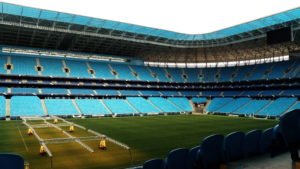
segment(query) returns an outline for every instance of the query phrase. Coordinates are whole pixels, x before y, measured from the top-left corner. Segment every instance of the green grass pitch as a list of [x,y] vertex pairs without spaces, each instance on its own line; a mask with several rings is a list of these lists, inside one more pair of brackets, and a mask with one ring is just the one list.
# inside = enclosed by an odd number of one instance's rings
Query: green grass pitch
[[[248,131],[254,129],[265,129],[273,126],[279,122],[275,120],[259,120],[244,118],[217,116],[210,116],[181,115],[179,116],[162,116],[140,117],[112,118],[90,119],[69,119],[69,120],[99,132],[124,143],[131,147],[131,154],[126,150],[114,144],[108,142],[108,151],[101,151],[97,149],[99,141],[90,141],[84,142],[95,150],[94,154],[89,152],[74,142],[48,145],[53,155],[52,163],[52,167],[56,169],[63,169],[68,168],[77,169],[89,169],[104,168],[102,169],[122,168],[142,164],[145,160],[156,157],[164,158],[169,151],[175,148],[183,147],[190,148],[200,144],[202,139],[208,135],[216,133],[227,134],[234,131]],[[11,152],[21,154],[29,163],[31,169],[51,169],[51,160],[48,156],[42,157],[39,154],[39,144],[34,136],[27,136],[27,128],[22,125],[21,121],[0,121],[0,152]],[[38,129],[37,132],[43,138],[56,138],[67,137],[52,127],[47,129]],[[75,137],[83,136],[88,136],[85,132],[77,128],[73,134]],[[63,129],[67,130],[67,126]]]

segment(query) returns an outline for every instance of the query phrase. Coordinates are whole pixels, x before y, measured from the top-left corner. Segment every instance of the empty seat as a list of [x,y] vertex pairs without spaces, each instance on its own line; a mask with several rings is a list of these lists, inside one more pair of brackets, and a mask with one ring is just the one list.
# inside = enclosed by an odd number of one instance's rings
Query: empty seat
[[273,128],[269,128],[265,130],[262,133],[260,141],[260,152],[261,154],[268,153],[270,152],[272,144],[273,134]]
[[223,145],[224,137],[223,135],[215,134],[217,135],[212,135],[205,138],[202,143],[201,146],[201,147],[198,153],[198,158],[199,162],[198,165],[203,169],[212,169],[219,168],[223,161]]
[[260,152],[260,140],[262,132],[261,130],[253,130],[245,134],[244,149],[244,153],[245,157],[249,157],[251,156],[258,155]]
[[188,163],[188,159],[189,149],[181,148],[173,150],[168,154],[166,161],[166,164],[168,169],[187,169]]
[[245,134],[242,132],[233,132],[225,137],[224,142],[224,160],[225,158],[226,162],[229,162],[241,159],[244,155],[243,152],[244,144]]
[[164,169],[165,167],[165,165],[164,160],[160,159],[154,159],[146,161],[143,165],[143,169]]
[[4,169],[24,169],[24,160],[21,156],[14,154],[0,154],[0,160],[1,168]]
[[300,130],[300,109],[295,109],[283,115],[280,119],[280,126],[282,133],[284,139],[288,146],[289,150],[290,151],[292,160],[295,161],[300,162],[298,151],[300,148],[300,134],[299,136]]
[[198,151],[199,151],[201,147],[199,146],[195,146],[197,147],[194,147],[189,150],[188,159],[187,169],[193,169],[197,168],[197,157]]

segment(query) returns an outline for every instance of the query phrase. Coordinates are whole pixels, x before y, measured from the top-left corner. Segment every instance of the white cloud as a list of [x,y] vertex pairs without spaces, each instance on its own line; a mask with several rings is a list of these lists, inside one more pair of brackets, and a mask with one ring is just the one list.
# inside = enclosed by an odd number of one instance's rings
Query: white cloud
[[99,18],[112,20],[135,24],[169,30],[179,32],[192,34],[205,33],[214,31],[273,14],[294,8],[300,7],[300,0],[204,0],[122,0],[3,0],[6,2],[29,6],[33,7],[71,13]]

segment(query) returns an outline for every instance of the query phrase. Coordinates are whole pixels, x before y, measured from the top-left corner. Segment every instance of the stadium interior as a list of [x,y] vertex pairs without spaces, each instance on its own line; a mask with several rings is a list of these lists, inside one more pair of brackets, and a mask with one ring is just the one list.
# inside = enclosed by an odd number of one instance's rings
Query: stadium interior
[[[246,120],[255,120],[266,125],[232,129],[224,133],[207,133],[201,144],[183,148],[175,144],[174,150],[138,158],[138,161],[124,159],[124,163],[116,165],[113,158],[111,164],[96,164],[101,168],[172,169],[194,169],[198,168],[209,169],[219,168],[226,165],[230,168],[239,168],[243,160],[252,159],[270,154],[274,157],[287,152],[287,146],[280,136],[280,125],[275,126],[286,113],[300,109],[300,7],[249,22],[206,34],[191,35],[130,24],[35,8],[0,2],[0,111],[1,127],[6,123],[22,122],[21,132],[27,132],[27,128],[32,129],[40,145],[45,147],[48,156],[53,149],[54,165],[56,148],[45,146],[52,141],[58,143],[76,141],[89,151],[89,144],[82,143],[84,139],[92,139],[92,135],[82,134],[88,126],[80,120],[115,119],[121,120],[143,118],[157,118],[168,119],[172,115],[179,118],[223,118]],[[66,134],[70,139],[51,140],[39,137],[40,128],[53,127],[52,129],[64,130],[70,125],[75,125],[75,133],[82,129],[81,135]],[[104,137],[115,147],[126,147],[128,142],[111,137],[102,135],[102,129],[93,131],[97,140]],[[40,157],[12,150],[23,155],[30,168],[36,168],[39,163],[31,159]],[[48,121],[56,119],[67,124],[56,125]],[[64,165],[57,164],[57,168],[77,168],[71,165]],[[282,167],[288,169],[292,164]],[[81,164],[79,168],[85,168]]]

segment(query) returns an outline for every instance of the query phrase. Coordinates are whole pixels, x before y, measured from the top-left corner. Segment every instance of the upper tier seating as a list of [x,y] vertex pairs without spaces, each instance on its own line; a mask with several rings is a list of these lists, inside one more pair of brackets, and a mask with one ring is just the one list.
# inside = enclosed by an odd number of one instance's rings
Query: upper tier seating
[[181,108],[183,111],[188,112],[192,112],[193,110],[193,108],[191,104],[187,98],[183,97],[176,97],[172,98],[168,98],[168,100],[169,100],[177,106]]
[[42,94],[67,94],[68,93],[67,90],[68,89],[58,88],[42,88]]
[[220,68],[220,76],[219,80],[220,82],[224,82],[233,81],[233,78],[236,71],[236,67],[227,67],[223,68]]
[[298,60],[296,60],[292,65],[291,70],[289,71],[285,77],[287,78],[300,77],[300,68],[299,64],[300,66],[300,61]]
[[87,63],[83,61],[67,60],[65,60],[66,66],[70,69],[69,76],[71,77],[75,77],[75,78],[77,77],[92,78],[92,76],[89,72],[88,70]]
[[201,96],[205,96],[209,97],[220,96],[221,94],[221,92],[219,91],[202,91]]
[[156,79],[152,76],[150,71],[146,68],[148,67],[142,66],[138,66],[132,65],[130,66],[137,74],[138,72],[138,77],[140,80],[147,81],[157,81],[157,79]]
[[82,114],[83,113],[85,115],[103,115],[110,114],[109,109],[108,111],[100,100],[96,99],[76,99],[76,103]]
[[38,92],[37,88],[11,88],[11,93],[17,94],[15,93],[22,94],[37,94]]
[[48,114],[51,115],[79,115],[79,113],[76,109],[74,105],[70,99],[44,99]]
[[247,76],[250,75],[252,70],[253,70],[253,66],[242,66],[244,67],[240,67],[236,68],[239,70],[235,72],[237,73],[236,74],[234,78],[233,77],[233,81],[242,81],[247,80]]
[[254,97],[252,96],[257,96],[263,91],[257,90],[246,90],[248,91],[244,91],[241,95],[242,96],[247,96]]
[[197,91],[189,91],[185,90],[187,91],[182,91],[180,92],[182,96],[198,96],[201,94]]
[[39,98],[35,96],[14,96],[11,98],[10,107],[10,112],[11,116],[41,116],[45,115],[45,114],[42,108],[41,102]]
[[225,91],[223,92],[223,96],[225,96],[230,97],[231,95],[231,97],[236,96],[237,96],[241,95],[241,91]]
[[163,96],[179,96],[179,93],[176,91],[163,90],[159,92],[162,93]]
[[167,113],[184,112],[183,110],[176,106],[167,99],[162,98],[158,97],[149,97],[149,101],[150,101],[157,107],[164,112]]
[[274,66],[272,67],[272,71],[270,71],[270,73],[268,75],[268,79],[275,79],[279,78],[284,77],[286,76],[288,71],[287,70],[292,66],[293,62],[277,62],[279,63],[274,63]]
[[283,113],[294,104],[297,100],[297,98],[278,98],[266,107],[257,113],[255,114],[257,115],[264,116],[268,116],[275,117],[279,116]]
[[128,97],[127,99],[130,104],[134,107],[135,107],[135,109],[141,113],[162,113],[162,111],[160,110],[152,104],[148,100],[141,97]]
[[44,76],[50,76],[65,77],[66,75],[66,74],[63,69],[63,67],[62,60],[60,59],[41,58],[39,58],[40,63],[43,69],[42,74]]
[[[15,56],[11,56],[11,62],[13,66],[13,69],[11,70],[11,74],[24,75],[33,75],[37,76],[38,74],[39,73],[35,70],[36,62],[36,58],[32,57],[27,57]],[[24,66],[25,65],[27,66]]]
[[154,73],[157,78],[159,81],[160,82],[168,82],[172,81],[165,75],[167,74],[165,70],[163,69],[165,68],[155,67],[149,67],[149,69],[150,69],[152,73]]
[[173,82],[183,82],[187,81],[183,78],[183,73],[182,69],[172,68],[166,68],[167,71],[171,76]]
[[133,80],[137,80],[137,76],[136,78],[133,73],[130,69],[129,66],[124,64],[125,65],[121,64],[110,64],[112,68],[116,71],[118,78],[118,79]]
[[7,88],[5,87],[0,87],[0,93],[7,93]]
[[190,82],[199,82],[200,80],[200,73],[199,69],[187,68],[185,69],[184,70],[184,71],[187,77],[187,80],[185,81]]
[[289,90],[284,90],[281,94],[281,96],[292,96],[296,97],[300,96],[300,89],[287,89]]
[[215,98],[211,100],[210,104],[206,107],[206,111],[209,112],[217,112],[219,108],[220,108],[230,102],[233,101],[233,98]]
[[106,105],[111,112],[116,114],[118,115],[127,114],[131,114],[138,113],[126,100],[118,99],[103,99],[104,104]]
[[202,69],[203,81],[204,82],[214,82],[218,81],[218,78],[216,77],[218,69],[216,68],[205,68],[207,69]]
[[98,95],[109,96],[119,96],[120,94],[117,90],[111,89],[97,89],[95,90]]
[[89,94],[87,95],[96,94],[92,91],[94,90],[86,89],[70,89],[71,94],[78,94],[80,95]]
[[147,96],[158,96],[162,95],[159,91],[149,90],[141,90],[140,93],[141,91],[142,95]]
[[[20,55],[12,55],[14,56],[9,56],[12,64],[11,74],[26,75],[35,75],[64,77],[83,78],[93,78],[110,79],[131,80],[152,81],[167,82],[224,82],[245,81],[256,80],[289,78],[300,77],[299,61],[288,61],[263,64],[232,67],[214,68],[172,68],[152,67],[148,67],[140,65],[133,65],[125,63],[117,63],[75,59],[48,57],[32,57]],[[8,72],[4,68],[8,61],[9,60],[7,56],[0,56],[0,73],[4,74]],[[41,66],[41,70],[37,70],[37,66]]]
[[102,62],[89,62],[89,64],[94,71],[95,71],[95,75],[97,78],[106,79],[116,79],[116,76],[112,74],[112,71],[110,67],[109,68],[109,64]]
[[139,91],[137,90],[119,90],[120,94],[123,96],[137,96],[141,95]]
[[280,94],[281,92],[281,90],[264,90],[259,94],[262,96],[275,96]]
[[267,73],[267,72],[270,68],[270,64],[262,64],[261,65],[257,65],[253,66],[254,68],[254,69],[248,77],[247,79],[251,81],[252,80],[259,80],[264,79]]

